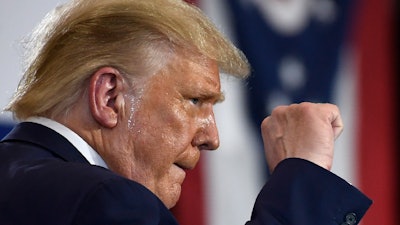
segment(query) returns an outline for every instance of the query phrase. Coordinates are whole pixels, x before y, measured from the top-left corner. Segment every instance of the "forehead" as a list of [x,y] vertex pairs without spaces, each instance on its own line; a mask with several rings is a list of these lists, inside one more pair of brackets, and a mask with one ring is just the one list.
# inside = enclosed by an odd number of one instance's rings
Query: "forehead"
[[222,97],[220,79],[218,66],[216,62],[212,60],[202,57],[182,57],[174,57],[169,64],[163,71],[164,79],[173,81],[176,85],[177,89],[183,92],[191,92],[194,94],[209,95],[208,97],[218,98],[219,101]]

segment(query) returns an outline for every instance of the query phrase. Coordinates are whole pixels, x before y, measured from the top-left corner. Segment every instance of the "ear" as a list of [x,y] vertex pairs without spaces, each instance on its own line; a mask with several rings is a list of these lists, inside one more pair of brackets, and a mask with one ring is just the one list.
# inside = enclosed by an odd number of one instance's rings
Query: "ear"
[[92,76],[90,80],[89,89],[89,98],[90,110],[94,119],[101,125],[108,128],[112,128],[116,126],[118,122],[119,114],[123,112],[124,102],[123,93],[123,78],[119,71],[114,68],[110,67],[103,67],[96,71]]

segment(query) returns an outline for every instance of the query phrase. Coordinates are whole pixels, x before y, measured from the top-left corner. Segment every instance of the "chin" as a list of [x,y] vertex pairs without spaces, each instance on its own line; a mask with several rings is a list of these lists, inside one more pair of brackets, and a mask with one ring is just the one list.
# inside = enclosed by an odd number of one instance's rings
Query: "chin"
[[165,206],[169,209],[173,208],[177,203],[180,197],[180,190],[179,188],[179,192],[174,192],[174,194],[172,195],[168,195],[168,198],[164,199],[161,198],[161,199]]
[[178,197],[178,200],[175,201],[175,200],[162,201],[166,207],[166,208],[170,209],[174,207],[177,203],[179,199]]

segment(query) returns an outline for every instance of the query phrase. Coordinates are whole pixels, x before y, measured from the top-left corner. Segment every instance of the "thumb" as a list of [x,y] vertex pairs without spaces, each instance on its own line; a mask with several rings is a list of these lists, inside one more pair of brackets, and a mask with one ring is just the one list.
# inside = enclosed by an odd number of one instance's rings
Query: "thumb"
[[343,131],[344,127],[342,119],[340,115],[340,113],[337,107],[334,108],[336,108],[333,112],[332,110],[331,122],[334,138],[335,141],[340,135]]

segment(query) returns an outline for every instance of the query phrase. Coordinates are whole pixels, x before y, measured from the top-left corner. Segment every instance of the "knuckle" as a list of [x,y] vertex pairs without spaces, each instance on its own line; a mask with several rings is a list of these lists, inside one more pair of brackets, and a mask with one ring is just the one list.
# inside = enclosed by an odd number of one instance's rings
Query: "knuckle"
[[261,126],[262,127],[266,127],[268,123],[268,122],[270,119],[269,115],[268,117],[267,117],[262,121]]
[[300,113],[304,115],[308,115],[313,114],[316,110],[316,104],[311,103],[307,102],[303,102],[303,103],[298,104],[296,108],[299,112]]
[[288,106],[286,106],[280,105],[282,106],[278,106],[274,108],[271,114],[271,116],[276,116],[282,114],[287,110]]

